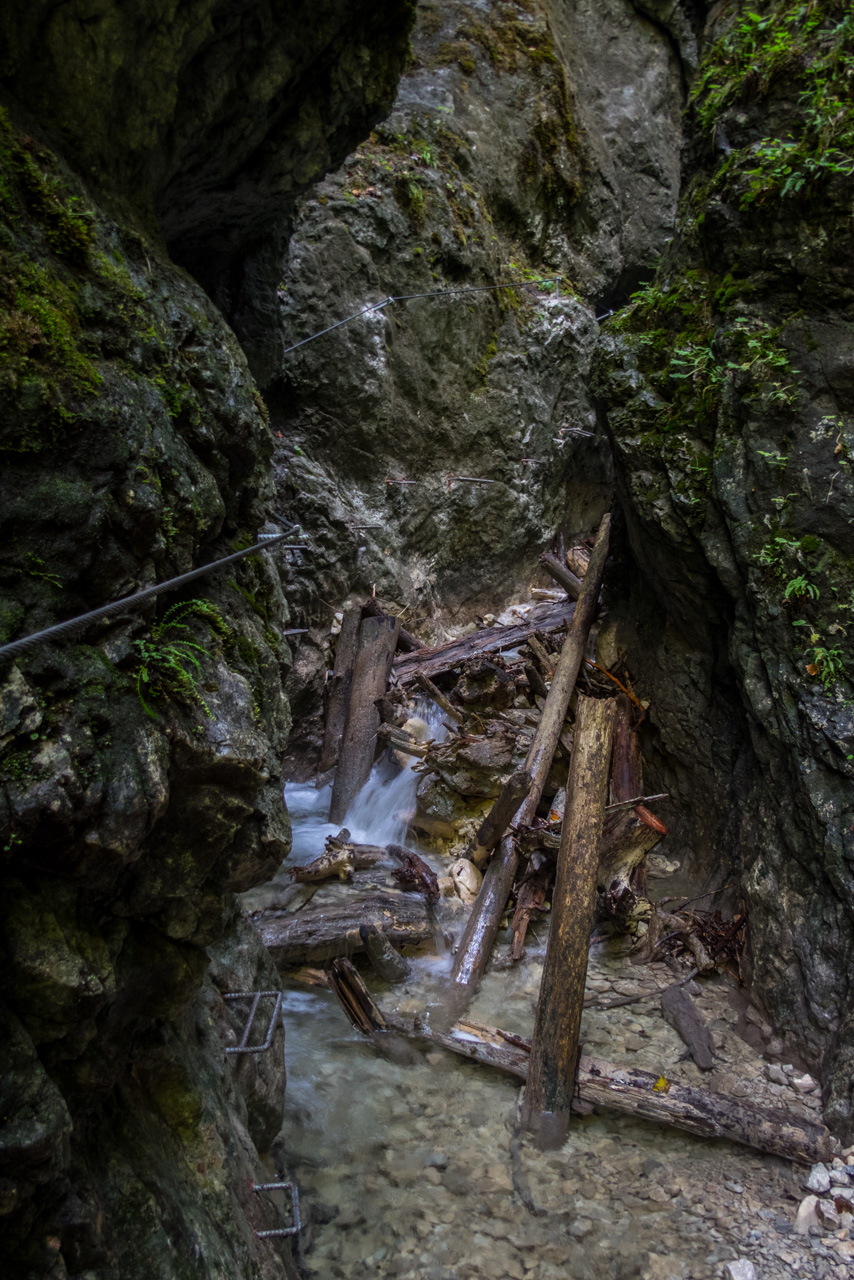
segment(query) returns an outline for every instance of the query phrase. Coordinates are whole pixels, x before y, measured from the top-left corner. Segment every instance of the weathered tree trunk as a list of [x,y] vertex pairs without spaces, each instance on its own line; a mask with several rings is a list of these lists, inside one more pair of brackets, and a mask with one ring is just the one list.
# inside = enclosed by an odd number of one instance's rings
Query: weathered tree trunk
[[358,643],[358,636],[361,618],[361,607],[357,601],[351,600],[344,607],[341,628],[337,641],[333,674],[327,690],[324,738],[319,767],[321,773],[330,769],[337,763],[347,712]]
[[582,580],[550,554],[544,552],[539,558],[541,563],[557,583],[566,590],[570,598],[577,600],[580,596],[583,584]]
[[324,853],[310,863],[290,868],[290,875],[295,882],[301,884],[317,882],[335,877],[345,880],[352,880],[353,871],[370,868],[385,856],[385,847],[350,843],[348,830],[344,829],[336,837],[327,837]]
[[615,709],[614,701],[579,697],[574,744],[567,787],[567,796],[552,904],[550,928],[533,1038],[532,1053],[523,1113],[524,1123],[550,1145],[561,1145],[567,1133],[577,1058],[588,959],[590,928],[593,917]]
[[385,1020],[362,979],[350,960],[345,957],[339,957],[332,961],[328,971],[329,984],[345,1012],[355,1027],[365,1034],[387,1030]]
[[432,681],[427,676],[417,671],[414,677],[416,683],[429,698],[454,721],[461,721],[463,717],[461,710],[453,706]]
[[529,923],[533,915],[543,910],[548,888],[552,878],[552,860],[544,854],[536,852],[531,856],[525,876],[517,888],[516,907],[511,924],[511,929],[514,935],[511,953],[514,961],[522,958],[525,939]]
[[[635,1068],[624,1068],[598,1058],[581,1057],[577,1073],[578,1098],[583,1102],[601,1106],[639,1118],[673,1126],[705,1138],[720,1138],[734,1141],[763,1152],[808,1165],[832,1158],[834,1142],[827,1128],[778,1109],[754,1107],[732,1097],[687,1086]],[[387,1028],[526,1080],[529,1068],[529,1042],[522,1037],[465,1020],[445,1032],[392,1015],[384,1014]]]
[[[616,803],[623,802],[643,794],[643,772],[639,737],[632,727],[632,713],[631,704],[625,694],[620,694],[617,701],[617,714],[615,723],[611,778],[611,802]],[[654,840],[639,855],[628,872],[625,887],[639,897],[645,897],[647,889],[645,854],[653,845]]]
[[572,615],[573,605],[565,601],[538,606],[531,609],[525,622],[507,626],[495,625],[435,647],[401,655],[395,661],[394,672],[401,686],[411,683],[418,671],[430,677],[452,669],[469,659],[493,652],[517,647],[536,631],[547,632],[559,629]]
[[435,936],[435,923],[422,896],[391,891],[360,894],[354,890],[352,899],[316,907],[312,905],[294,913],[263,912],[254,922],[261,938],[277,964],[283,966],[324,963],[338,956],[358,952],[365,948],[359,931],[362,924],[375,924],[396,947],[423,942]]
[[533,784],[533,779],[529,771],[521,770],[511,775],[477,832],[466,848],[463,855],[481,869],[485,866],[489,855],[498,843],[528,794]]
[[673,986],[666,989],[662,994],[660,1003],[663,1017],[678,1033],[688,1048],[695,1063],[703,1070],[712,1070],[714,1066],[714,1042],[706,1022],[689,993],[681,987]]
[[606,814],[600,853],[600,865],[598,884],[616,900],[629,892],[634,896],[631,886],[633,875],[648,853],[661,839],[666,832],[665,826],[642,806],[631,808],[617,809]]
[[[513,825],[528,825],[534,817],[561,732],[583,656],[587,639],[597,608],[609,546],[610,516],[606,514],[602,520],[582,593],[577,603],[552,681],[545,707],[525,764],[533,779],[531,790],[515,816]],[[462,997],[470,995],[485,970],[518,868],[518,857],[513,838],[505,836],[500,845],[500,854],[492,858],[458,948],[452,972],[452,979]]]
[[[398,635],[397,647],[404,652],[414,652],[426,648],[425,643],[407,630],[401,624]],[[363,617],[381,617],[385,616],[381,608],[373,597],[369,597],[362,607]]]
[[389,677],[399,630],[399,620],[383,617],[362,619],[346,721],[339,754],[339,762],[334,784],[330,809],[330,822],[342,822],[351,803],[368,778],[373,761],[380,718],[376,702],[384,694]]
[[391,983],[403,982],[409,975],[409,965],[387,938],[383,930],[372,924],[362,924],[359,930],[361,939],[371,964],[380,977]]

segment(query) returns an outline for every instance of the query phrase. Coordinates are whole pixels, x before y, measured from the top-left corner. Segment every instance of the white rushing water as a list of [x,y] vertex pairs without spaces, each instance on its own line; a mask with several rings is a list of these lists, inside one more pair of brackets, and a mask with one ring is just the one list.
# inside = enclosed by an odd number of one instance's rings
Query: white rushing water
[[[416,757],[395,756],[387,749],[374,766],[368,780],[351,805],[343,822],[355,842],[381,845],[404,843],[408,828],[408,817],[415,808],[415,793],[421,775],[415,771]],[[328,822],[332,790],[331,783],[318,791],[312,783],[285,785],[285,800],[292,820],[293,844],[289,865],[298,865],[310,861],[322,852],[326,836],[337,834],[339,827]],[[421,740],[444,740],[446,731],[442,722],[444,713],[429,700],[418,699],[412,719],[424,725],[417,735]]]
[[[287,1071],[286,1125],[274,1151],[276,1167],[299,1185],[306,1225],[301,1237],[304,1274],[314,1280],[347,1280],[362,1275],[391,1280],[707,1280],[754,1274],[761,1280],[834,1280],[850,1276],[849,1261],[825,1250],[822,1257],[791,1230],[798,1175],[782,1166],[771,1172],[762,1157],[742,1147],[705,1141],[609,1112],[574,1118],[563,1151],[547,1154],[513,1135],[519,1081],[392,1035],[368,1041],[350,1026],[331,991],[284,980]],[[649,999],[623,1008],[584,1011],[584,1042],[605,1047],[605,1056],[697,1085],[699,1069],[683,1060],[683,1043]],[[529,931],[526,962],[510,966],[508,938],[500,936],[493,965],[471,1006],[471,1018],[530,1036],[542,970],[546,928],[540,924]],[[420,776],[408,761],[401,770],[387,750],[344,819],[354,840],[371,844],[414,843],[406,828]],[[392,988],[363,967],[363,976],[383,1009],[408,1018],[441,1021],[448,988],[449,958],[440,945],[410,957],[410,977]],[[737,1014],[720,979],[703,987],[721,1061],[712,1084],[730,1089],[733,1082],[768,1105],[762,1059],[736,1034]],[[289,783],[285,794],[293,825],[293,851],[286,866],[309,862],[323,851],[325,838],[339,829],[327,821],[332,787]],[[622,998],[645,982],[658,989],[673,978],[662,964],[641,975],[605,944],[592,952],[587,983],[595,994]],[[442,929],[457,931],[466,913],[453,897],[437,904]],[[444,737],[441,714],[430,704],[418,703],[424,737]],[[317,901],[338,901],[355,890],[337,882],[319,888]],[[442,854],[421,848],[441,875]],[[379,869],[368,878],[382,880],[391,868]]]

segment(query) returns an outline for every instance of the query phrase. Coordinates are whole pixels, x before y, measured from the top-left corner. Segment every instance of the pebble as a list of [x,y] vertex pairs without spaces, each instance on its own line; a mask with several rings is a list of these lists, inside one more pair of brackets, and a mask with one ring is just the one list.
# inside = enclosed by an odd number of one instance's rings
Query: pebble
[[800,1205],[797,1212],[794,1225],[794,1231],[807,1236],[811,1228],[820,1226],[816,1210],[818,1198],[815,1194],[805,1198]]
[[770,1064],[766,1069],[766,1074],[769,1080],[776,1084],[784,1086],[788,1086],[789,1081],[782,1067],[777,1064]]
[[727,1280],[756,1280],[757,1274],[754,1264],[749,1259],[741,1258],[724,1263],[724,1275]]
[[831,1183],[830,1175],[824,1164],[818,1163],[813,1166],[808,1176],[804,1181],[802,1185],[809,1191],[820,1195],[825,1193],[829,1190]]
[[792,1080],[792,1085],[799,1093],[806,1094],[815,1092],[819,1087],[819,1082],[815,1080],[812,1076],[806,1074],[800,1077],[794,1077]]

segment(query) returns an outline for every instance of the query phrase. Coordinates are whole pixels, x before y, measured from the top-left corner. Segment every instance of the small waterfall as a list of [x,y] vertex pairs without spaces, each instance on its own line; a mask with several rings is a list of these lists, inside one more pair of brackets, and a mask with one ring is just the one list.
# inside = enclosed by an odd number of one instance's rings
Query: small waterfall
[[[344,822],[355,842],[382,845],[405,842],[407,830],[407,815],[415,808],[415,794],[420,775],[413,770],[417,757],[404,757],[408,763],[400,769],[391,749],[384,751],[373,767],[369,778],[351,805]],[[319,791],[309,784],[286,784],[285,799],[292,819],[293,847],[289,862],[294,865],[310,861],[322,851],[326,836],[337,834],[338,827],[329,824],[328,817],[332,788],[330,784]],[[444,713],[428,699],[417,699],[411,719],[423,721],[422,739],[444,740],[446,731],[442,722]]]

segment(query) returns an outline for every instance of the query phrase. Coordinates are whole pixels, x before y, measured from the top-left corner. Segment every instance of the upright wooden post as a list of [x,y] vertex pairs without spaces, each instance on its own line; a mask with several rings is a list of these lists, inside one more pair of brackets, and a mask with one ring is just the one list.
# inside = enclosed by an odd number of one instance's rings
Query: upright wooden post
[[398,637],[399,619],[382,616],[362,619],[347,715],[339,755],[339,762],[333,788],[329,819],[331,823],[342,823],[350,805],[369,776],[373,761],[380,718],[376,704],[386,690]]
[[[587,573],[551,684],[542,715],[524,767],[533,776],[532,788],[516,814],[512,825],[528,825],[535,815],[564,722],[591,626],[596,613],[609,547],[610,515],[606,514],[601,523]],[[451,978],[457,989],[457,999],[450,1001],[456,1007],[462,1006],[476,986],[488,962],[499,924],[513,885],[518,865],[518,857],[513,836],[505,836],[488,867],[457,951]]]
[[324,738],[319,767],[321,773],[330,769],[337,763],[342,735],[345,725],[358,642],[358,636],[361,618],[361,606],[356,600],[349,600],[344,607],[340,632],[337,641],[333,673],[327,693]]
[[578,1055],[579,1034],[588,959],[590,928],[593,917],[601,837],[607,789],[615,707],[614,701],[579,697],[575,736],[567,787],[566,807],[552,901],[551,922],[532,1044],[531,1062],[526,1086],[523,1119],[527,1126],[538,1133],[544,1146],[560,1146],[566,1136]]

